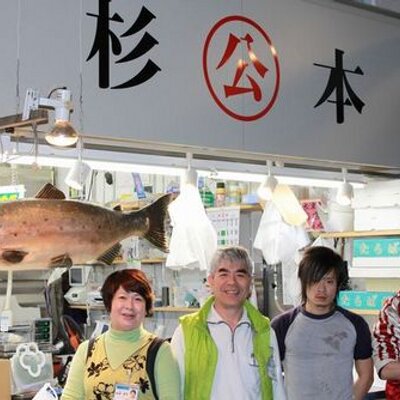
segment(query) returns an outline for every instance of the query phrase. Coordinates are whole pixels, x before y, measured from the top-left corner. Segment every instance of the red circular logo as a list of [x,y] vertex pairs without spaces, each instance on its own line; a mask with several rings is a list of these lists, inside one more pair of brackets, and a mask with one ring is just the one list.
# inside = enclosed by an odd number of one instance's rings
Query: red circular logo
[[276,51],[267,33],[256,23],[248,18],[241,16],[228,16],[217,22],[210,31],[206,39],[203,52],[203,70],[207,86],[214,100],[222,110],[233,118],[244,121],[253,121],[265,116],[273,106],[278,94],[280,79],[279,63]]

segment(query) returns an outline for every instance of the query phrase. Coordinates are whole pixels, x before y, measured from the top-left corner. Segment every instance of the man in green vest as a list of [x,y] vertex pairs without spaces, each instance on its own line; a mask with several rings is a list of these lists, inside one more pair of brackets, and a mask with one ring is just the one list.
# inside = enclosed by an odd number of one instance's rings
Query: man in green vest
[[253,264],[246,249],[237,245],[217,250],[211,261],[208,281],[212,294],[198,312],[181,317],[180,324],[172,337],[172,347],[177,357],[182,379],[182,395],[185,400],[271,400],[285,400],[279,355],[276,337],[269,320],[264,316],[248,301],[251,289]]

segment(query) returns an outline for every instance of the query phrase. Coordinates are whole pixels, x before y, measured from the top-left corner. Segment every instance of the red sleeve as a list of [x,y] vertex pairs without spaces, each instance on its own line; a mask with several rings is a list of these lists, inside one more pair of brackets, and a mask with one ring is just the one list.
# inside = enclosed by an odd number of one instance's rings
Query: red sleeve
[[373,332],[373,341],[374,359],[378,372],[389,362],[395,360],[400,360],[400,290],[396,295],[386,301],[379,314],[379,318],[374,327]]

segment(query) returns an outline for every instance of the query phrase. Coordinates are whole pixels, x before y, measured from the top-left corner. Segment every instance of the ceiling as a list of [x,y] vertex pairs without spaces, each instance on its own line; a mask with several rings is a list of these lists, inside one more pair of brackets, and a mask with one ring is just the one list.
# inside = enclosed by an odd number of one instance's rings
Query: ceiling
[[343,3],[368,10],[377,13],[381,14],[400,19],[400,0],[333,0],[338,2]]

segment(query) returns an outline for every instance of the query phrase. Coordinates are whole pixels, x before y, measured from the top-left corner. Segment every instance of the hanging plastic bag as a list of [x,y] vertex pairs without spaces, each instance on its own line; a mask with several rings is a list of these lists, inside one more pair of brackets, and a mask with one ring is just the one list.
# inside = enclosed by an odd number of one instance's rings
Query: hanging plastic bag
[[169,205],[169,212],[173,228],[170,243],[170,251],[167,257],[166,266],[177,271],[183,267],[191,269],[198,268],[201,270],[207,270],[212,256],[217,248],[217,235],[205,211],[197,188],[188,185],[183,187],[180,195]]
[[29,343],[23,343],[17,346],[16,352],[10,360],[12,373],[13,390],[13,394],[23,393],[24,392],[37,390],[44,384],[53,380],[52,354],[41,352],[36,343],[31,342]]
[[293,259],[297,251],[305,246],[309,243],[308,235],[303,227],[290,225],[283,221],[282,217],[276,206],[271,202],[265,207],[254,242],[254,248],[261,250],[266,263],[271,265],[286,262]]

